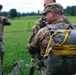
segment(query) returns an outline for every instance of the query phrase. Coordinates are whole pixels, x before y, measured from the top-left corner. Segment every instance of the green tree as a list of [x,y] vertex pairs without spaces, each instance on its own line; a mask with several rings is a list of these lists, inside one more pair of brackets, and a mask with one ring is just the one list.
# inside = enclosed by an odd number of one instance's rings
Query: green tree
[[72,10],[71,13],[72,16],[76,16],[76,6],[72,6],[71,9]]
[[9,17],[12,18],[13,18],[17,17],[17,13],[16,9],[11,9],[9,12]]
[[7,16],[8,14],[8,12],[4,12],[6,11],[2,12],[1,11],[1,16]]
[[76,6],[67,6],[66,10],[65,8],[64,10],[64,14],[68,16],[68,15],[75,16],[76,16]]

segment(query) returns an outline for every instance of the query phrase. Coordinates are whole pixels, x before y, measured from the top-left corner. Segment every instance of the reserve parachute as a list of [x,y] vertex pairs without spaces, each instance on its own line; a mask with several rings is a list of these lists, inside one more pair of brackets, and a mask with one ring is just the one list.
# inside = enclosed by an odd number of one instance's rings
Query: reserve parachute
[[60,55],[76,55],[76,30],[74,29],[70,30],[72,29],[65,30],[63,29],[60,29],[52,31],[52,34],[48,43],[46,50],[45,55],[49,55],[47,54],[50,53]]

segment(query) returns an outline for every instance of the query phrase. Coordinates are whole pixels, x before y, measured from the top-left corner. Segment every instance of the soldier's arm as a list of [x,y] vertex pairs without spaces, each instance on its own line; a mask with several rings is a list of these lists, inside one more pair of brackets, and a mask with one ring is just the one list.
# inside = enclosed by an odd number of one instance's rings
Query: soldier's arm
[[28,42],[27,46],[25,47],[27,48],[29,53],[32,54],[33,54],[37,53],[38,47],[39,49],[38,44],[38,36],[36,35],[31,43]]
[[0,16],[0,19],[4,25],[4,26],[11,25],[11,24],[10,20],[6,17],[2,16]]
[[42,18],[40,18],[33,27],[33,29],[32,29],[34,34],[35,34],[42,28],[46,26],[45,20]]

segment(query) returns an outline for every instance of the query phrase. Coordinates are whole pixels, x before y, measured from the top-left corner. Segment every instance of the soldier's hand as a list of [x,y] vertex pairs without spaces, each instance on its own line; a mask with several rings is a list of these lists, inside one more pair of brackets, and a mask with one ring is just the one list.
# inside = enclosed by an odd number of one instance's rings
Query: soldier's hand
[[2,16],[0,16],[0,20],[2,21],[6,19],[6,17]]
[[46,25],[46,23],[43,17],[41,20],[42,27],[45,27]]

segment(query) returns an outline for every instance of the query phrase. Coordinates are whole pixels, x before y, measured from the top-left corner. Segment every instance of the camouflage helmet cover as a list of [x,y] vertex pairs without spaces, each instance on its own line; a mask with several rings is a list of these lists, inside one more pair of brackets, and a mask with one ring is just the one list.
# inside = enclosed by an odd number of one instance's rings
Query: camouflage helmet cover
[[47,4],[42,12],[40,12],[40,14],[44,14],[48,12],[53,11],[57,13],[62,14],[63,12],[63,6],[61,4],[53,2],[54,3]]

